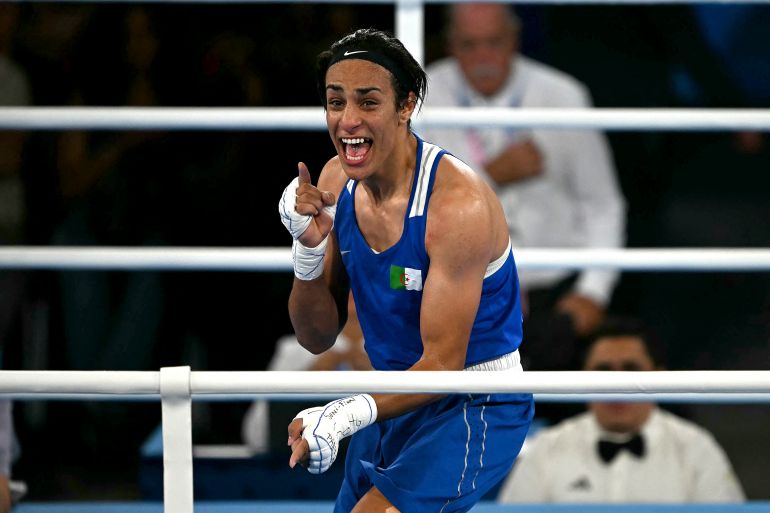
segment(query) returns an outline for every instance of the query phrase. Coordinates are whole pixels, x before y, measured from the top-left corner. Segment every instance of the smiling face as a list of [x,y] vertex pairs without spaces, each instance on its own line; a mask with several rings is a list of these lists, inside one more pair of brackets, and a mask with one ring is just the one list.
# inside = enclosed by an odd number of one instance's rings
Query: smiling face
[[[612,337],[599,338],[591,347],[584,366],[585,370],[600,371],[606,370],[621,371],[650,371],[657,370],[654,362],[641,338],[634,336],[618,336]],[[633,433],[638,431],[645,423],[654,407],[653,403],[590,403],[589,408],[602,428],[608,431],[620,433]]]
[[352,179],[361,180],[384,168],[397,164],[401,149],[408,133],[407,123],[414,108],[414,102],[406,102],[404,106],[397,110],[391,73],[383,67],[368,61],[359,59],[345,59],[331,66],[326,73],[326,117],[328,129],[346,174]]

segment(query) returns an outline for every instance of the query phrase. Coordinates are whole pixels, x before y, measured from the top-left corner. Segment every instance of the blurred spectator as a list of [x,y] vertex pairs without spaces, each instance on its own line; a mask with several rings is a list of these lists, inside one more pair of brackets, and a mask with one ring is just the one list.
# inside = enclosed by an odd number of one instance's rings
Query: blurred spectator
[[[26,237],[26,200],[25,187],[22,178],[22,161],[27,134],[19,131],[0,131],[0,245],[25,243]],[[19,5],[11,3],[0,3],[0,106],[26,106],[31,104],[31,94],[27,74],[13,59],[13,49],[19,21]],[[28,277],[26,273],[0,269],[0,368],[3,368],[2,363],[4,353],[14,338],[14,326],[21,316],[22,308],[25,302]],[[11,480],[11,466],[14,459],[16,444],[12,419],[12,401],[0,398],[0,513],[10,512],[12,499]],[[23,490],[23,483],[17,483],[17,490]]]
[[74,65],[77,58],[79,38],[97,6],[83,4],[38,3],[23,5],[21,29],[19,35],[19,58],[24,63],[29,75],[33,96],[37,105],[60,105],[69,103],[79,70]]
[[[24,148],[27,134],[23,132],[2,130],[0,134],[0,245],[19,244],[25,243],[26,201],[25,186],[21,174]],[[19,17],[19,5],[12,3],[0,3],[0,106],[28,106],[31,102],[29,81],[25,72],[13,59],[13,50]],[[26,273],[0,269],[0,348],[7,347],[14,323],[19,317],[24,299],[27,279]]]
[[[55,245],[152,245],[162,241],[160,222],[161,188],[158,183],[164,167],[162,134],[155,132],[92,133],[72,130],[61,134],[58,146],[59,184],[68,211],[52,237]],[[67,366],[74,369],[141,370],[151,368],[162,314],[163,294],[159,273],[109,273],[84,271],[60,273],[64,330],[67,343]],[[123,67],[122,75],[126,78],[114,103],[131,106],[150,106],[158,104],[158,95],[153,73],[159,42],[147,12],[142,7],[130,7],[122,20],[124,58],[104,63],[105,68],[116,63]],[[91,23],[103,30],[103,19],[95,16]],[[76,103],[89,103],[87,94],[74,99]]]
[[[536,434],[525,450],[501,489],[498,500],[505,503],[550,502],[610,503],[627,502],[739,502],[744,500],[743,491],[724,452],[709,432],[694,424],[658,408],[653,403],[629,402],[625,403],[589,403],[589,411]],[[584,370],[647,371],[662,370],[661,359],[654,343],[639,322],[613,318],[600,328],[593,343],[589,346],[584,365]]]
[[[514,248],[566,247],[618,247],[623,244],[625,221],[624,201],[618,187],[608,144],[601,133],[588,130],[567,131],[503,129],[427,129],[423,135],[429,140],[453,149],[456,155],[484,174],[499,196],[505,210]],[[455,4],[449,10],[448,47],[451,56],[427,67],[432,94],[425,106],[426,111],[435,106],[561,108],[591,107],[589,92],[572,77],[518,54],[520,22],[508,6],[501,4]],[[575,341],[588,335],[601,323],[618,277],[618,272],[590,270],[575,274],[564,271],[521,271],[520,275],[525,313],[526,348],[522,356],[524,365],[531,369],[553,369],[574,367]]]
[[28,79],[24,71],[13,61],[13,51],[19,20],[19,5],[12,3],[1,3],[0,8],[0,98],[5,106],[23,106],[31,103]]
[[[549,61],[587,85],[597,106],[604,108],[752,107],[729,74],[730,65],[709,48],[709,41],[720,36],[731,21],[731,11],[745,7],[736,4],[714,5],[715,23],[699,29],[697,12],[705,6],[691,4],[643,5],[556,5],[547,7],[547,53]],[[732,132],[611,131],[608,136],[628,204],[627,227],[628,246],[687,246],[695,243],[685,240],[662,240],[661,233],[672,220],[672,214],[666,211],[668,194],[688,194],[690,190],[672,191],[676,179],[688,185],[697,185],[713,176],[719,196],[726,182],[720,179],[726,164],[741,178],[735,188],[744,191],[756,190],[756,185],[746,183],[732,155],[715,158],[713,147],[734,144],[749,151],[758,145],[757,133],[745,136]],[[650,275],[626,272],[613,301],[615,311],[639,312],[642,308],[639,299],[646,290]],[[741,60],[768,46],[754,40],[747,54],[732,46],[724,54],[729,59]],[[703,148],[713,153],[693,166],[695,174],[683,176],[682,167],[690,165]],[[744,69],[746,74],[760,80],[765,69],[756,62]],[[757,27],[764,26],[763,12],[756,11],[753,20]],[[741,22],[735,33],[745,33],[750,27]],[[701,219],[700,226],[704,229],[712,224]],[[709,198],[706,212],[711,211]]]
[[[266,370],[279,371],[316,370],[372,370],[371,364],[365,351],[362,331],[358,320],[353,297],[351,292],[348,302],[348,319],[332,348],[319,355],[312,354],[301,346],[294,335],[288,335],[278,340],[275,353]],[[270,448],[270,422],[268,402],[264,400],[257,400],[251,406],[243,420],[242,431],[243,440],[255,454],[267,452]],[[285,435],[286,418],[279,419],[282,436]]]

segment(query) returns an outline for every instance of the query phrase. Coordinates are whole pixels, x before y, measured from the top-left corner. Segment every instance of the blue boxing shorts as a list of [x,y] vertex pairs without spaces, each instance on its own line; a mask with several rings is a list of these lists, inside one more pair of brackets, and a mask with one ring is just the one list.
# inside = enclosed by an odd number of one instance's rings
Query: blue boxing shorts
[[404,415],[374,424],[356,433],[350,440],[345,465],[345,477],[335,505],[334,513],[349,513],[360,499],[374,486],[402,513],[455,513],[466,512],[507,475],[522,446],[534,413],[532,394],[454,394]]

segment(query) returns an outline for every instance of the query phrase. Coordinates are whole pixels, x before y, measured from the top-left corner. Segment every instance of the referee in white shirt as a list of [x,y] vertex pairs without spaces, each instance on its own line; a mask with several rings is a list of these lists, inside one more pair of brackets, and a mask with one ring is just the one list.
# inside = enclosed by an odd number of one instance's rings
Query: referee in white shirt
[[[498,501],[506,503],[570,502],[575,503],[641,503],[740,502],[745,500],[743,491],[726,455],[710,433],[699,426],[658,408],[652,403],[590,403],[588,411],[537,433],[525,447],[499,492]],[[612,319],[601,330],[588,348],[584,370],[650,371],[662,368],[654,348],[641,325],[633,321]]]

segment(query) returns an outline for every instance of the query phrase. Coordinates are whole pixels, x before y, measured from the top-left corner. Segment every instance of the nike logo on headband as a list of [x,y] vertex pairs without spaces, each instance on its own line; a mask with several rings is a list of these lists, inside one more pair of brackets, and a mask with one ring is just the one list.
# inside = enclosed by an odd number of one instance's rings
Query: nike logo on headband
[[344,56],[349,56],[355,54],[361,53],[365,53],[368,51],[364,50],[359,50],[361,51],[345,51],[343,55]]

